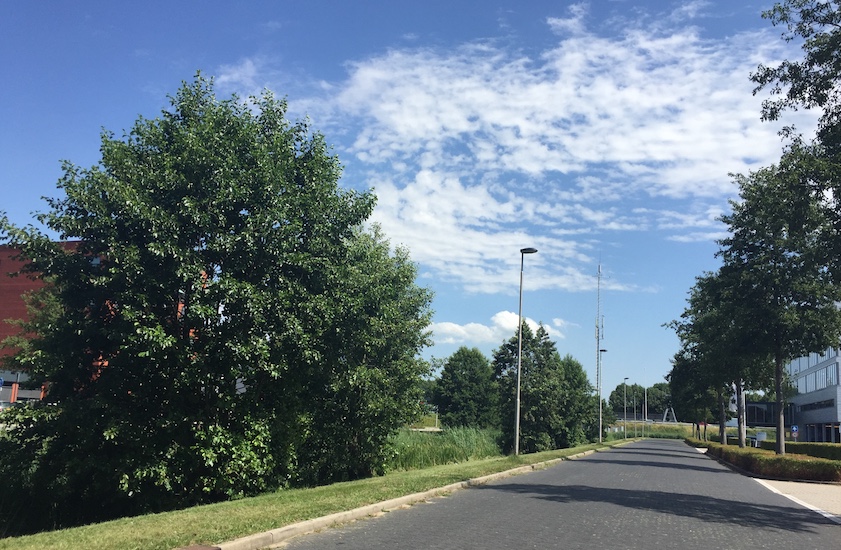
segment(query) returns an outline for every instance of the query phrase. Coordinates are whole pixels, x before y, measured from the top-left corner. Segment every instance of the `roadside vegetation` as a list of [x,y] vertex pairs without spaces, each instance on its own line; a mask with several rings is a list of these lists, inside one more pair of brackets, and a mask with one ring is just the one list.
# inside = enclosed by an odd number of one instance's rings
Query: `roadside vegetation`
[[[834,460],[801,454],[797,454],[793,448],[785,455],[779,455],[774,451],[773,444],[771,449],[747,447],[743,448],[733,445],[724,445],[714,442],[688,438],[687,443],[693,446],[707,449],[707,453],[739,469],[761,477],[790,480],[830,482],[841,482],[841,460]],[[832,453],[837,454],[841,453],[841,445],[834,444]]]
[[[452,464],[391,472],[382,476],[318,487],[282,490],[254,497],[206,505],[175,511],[120,519],[97,524],[19,537],[0,539],[0,550],[43,550],[74,550],[78,548],[89,550],[166,550],[198,543],[222,542],[318,517],[515,468],[538,463],[608,446],[595,443],[578,447],[516,456],[497,456],[489,458],[467,460]],[[454,431],[453,439],[472,439],[468,432]],[[487,439],[485,435],[475,434],[479,440]],[[432,437],[437,434],[415,434]]]
[[495,430],[460,427],[438,431],[424,431],[402,430],[393,438],[394,454],[386,467],[386,471],[400,471],[411,470],[501,456],[500,442],[501,433]]
[[[761,389],[775,401],[775,453],[786,454],[784,406],[791,393],[785,365],[796,358],[838,347],[841,334],[841,201],[841,98],[837,92],[841,78],[841,26],[840,3],[814,0],[784,0],[763,13],[763,17],[782,30],[783,40],[802,45],[802,59],[785,59],[768,66],[760,66],[750,75],[755,93],[763,91],[771,93],[762,103],[761,117],[770,121],[782,120],[785,113],[809,108],[819,117],[813,140],[787,125],[780,133],[785,143],[779,162],[746,174],[733,174],[733,180],[739,189],[739,200],[731,202],[731,212],[720,218],[728,230],[725,238],[718,240],[720,269],[698,275],[681,318],[670,323],[682,342],[669,377],[674,400],[692,410],[692,420],[701,423],[720,418],[721,440],[731,394],[736,396],[739,446],[746,445],[745,392]],[[820,389],[798,385],[802,392]]]

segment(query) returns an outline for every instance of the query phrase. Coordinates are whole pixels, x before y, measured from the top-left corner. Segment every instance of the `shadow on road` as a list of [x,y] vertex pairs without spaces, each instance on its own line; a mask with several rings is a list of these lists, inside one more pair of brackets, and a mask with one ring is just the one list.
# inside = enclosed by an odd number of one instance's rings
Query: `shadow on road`
[[816,525],[833,524],[829,520],[803,508],[740,502],[701,495],[691,495],[657,491],[596,487],[579,485],[505,484],[477,487],[477,490],[490,490],[517,493],[560,503],[578,503],[595,502],[606,503],[642,511],[693,518],[706,522],[782,531],[811,532]]
[[[829,520],[809,510],[793,504],[789,506],[720,498],[706,494],[685,493],[648,489],[581,485],[512,483],[499,483],[476,488],[482,490],[510,492],[561,503],[605,503],[653,513],[693,518],[706,522],[780,531],[809,532],[819,525],[832,524]],[[582,462],[615,466],[650,467],[673,470],[716,473],[735,476],[739,475],[709,459],[692,448],[678,443],[649,440],[581,458]],[[706,461],[707,466],[697,460]]]
[[[589,457],[585,460],[589,463],[603,463],[613,465],[640,466],[659,468],[663,468],[672,470],[676,469],[707,472],[719,474],[733,474],[732,471],[722,466],[706,466],[698,464],[665,463],[661,463],[646,461],[641,459],[637,460],[632,459],[610,458]],[[705,462],[710,463],[710,459],[705,459]]]

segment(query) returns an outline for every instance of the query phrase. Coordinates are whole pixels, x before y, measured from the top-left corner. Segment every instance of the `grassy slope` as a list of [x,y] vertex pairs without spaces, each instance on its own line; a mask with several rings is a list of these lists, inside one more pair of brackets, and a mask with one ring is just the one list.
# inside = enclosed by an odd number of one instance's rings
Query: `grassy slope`
[[48,548],[58,550],[74,550],[81,548],[92,550],[117,549],[167,550],[196,543],[219,543],[329,514],[506,470],[520,466],[567,456],[606,445],[593,444],[581,447],[526,455],[485,459],[418,470],[397,472],[380,477],[309,489],[286,490],[257,497],[197,507],[179,511],[128,518],[92,525],[22,537],[0,539],[0,549],[31,550]]

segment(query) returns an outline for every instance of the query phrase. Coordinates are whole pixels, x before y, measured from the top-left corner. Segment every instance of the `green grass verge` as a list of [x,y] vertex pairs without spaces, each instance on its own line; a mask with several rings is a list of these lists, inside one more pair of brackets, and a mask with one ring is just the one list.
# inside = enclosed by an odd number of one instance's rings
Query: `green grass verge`
[[385,476],[315,488],[288,490],[246,499],[203,506],[177,511],[122,519],[98,524],[20,537],[0,539],[0,549],[31,550],[49,548],[53,550],[75,550],[81,548],[89,550],[166,550],[198,543],[218,543],[338,512],[494,473],[604,447],[609,445],[592,444],[574,448],[525,455],[493,458],[410,471],[394,472]]

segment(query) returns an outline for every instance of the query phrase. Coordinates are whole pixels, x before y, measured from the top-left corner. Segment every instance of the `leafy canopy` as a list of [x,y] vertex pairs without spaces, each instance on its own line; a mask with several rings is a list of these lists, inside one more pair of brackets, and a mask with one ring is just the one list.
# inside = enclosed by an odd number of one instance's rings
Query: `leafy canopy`
[[[40,301],[52,306],[38,310],[27,326],[36,336],[13,357],[10,368],[27,371],[37,381],[48,381],[50,408],[32,413],[23,410],[0,436],[0,450],[14,448],[15,460],[31,466],[8,493],[45,495],[29,506],[34,527],[59,526],[252,494],[294,483],[321,483],[379,472],[388,454],[387,437],[418,413],[418,382],[427,367],[416,355],[428,342],[430,292],[415,285],[416,270],[404,249],[393,252],[380,230],[362,228],[376,203],[373,194],[339,188],[341,168],[320,134],[312,132],[305,122],[288,122],[285,102],[265,93],[261,97],[217,99],[212,82],[199,76],[181,87],[158,119],[140,118],[122,139],[103,133],[100,164],[86,170],[67,162],[58,186],[63,196],[48,200],[50,210],[37,217],[51,231],[79,244],[64,248],[33,227],[19,228],[3,222],[5,237],[29,262],[29,271],[49,283]],[[0,469],[9,477],[16,465],[0,457]]]

